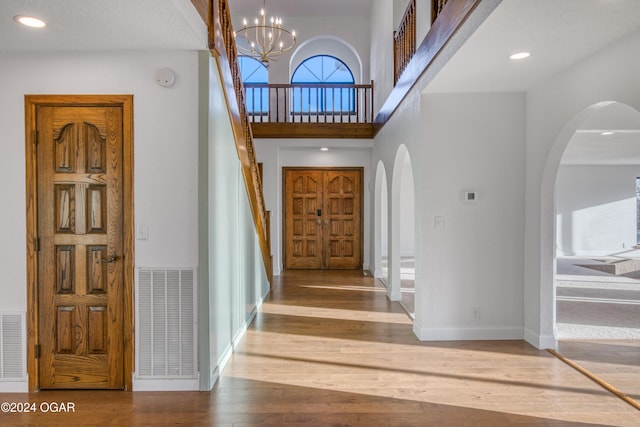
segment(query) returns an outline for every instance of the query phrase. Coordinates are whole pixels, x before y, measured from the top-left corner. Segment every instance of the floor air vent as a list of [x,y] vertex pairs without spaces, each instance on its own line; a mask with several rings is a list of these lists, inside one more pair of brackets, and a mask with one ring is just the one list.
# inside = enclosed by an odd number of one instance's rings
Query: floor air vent
[[24,366],[25,355],[24,354],[25,344],[24,330],[24,315],[21,313],[0,313],[0,381],[5,380],[15,381],[26,377]]
[[197,358],[196,339],[197,333],[195,273],[194,269],[146,268],[137,268],[136,302],[136,377],[143,379],[180,379],[195,378],[197,374]]

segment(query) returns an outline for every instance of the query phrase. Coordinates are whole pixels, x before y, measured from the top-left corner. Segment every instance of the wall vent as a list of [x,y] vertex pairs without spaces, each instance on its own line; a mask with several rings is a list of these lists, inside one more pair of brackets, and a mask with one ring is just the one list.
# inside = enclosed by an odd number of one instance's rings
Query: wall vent
[[195,269],[173,268],[137,268],[136,305],[136,377],[142,379],[184,379],[197,377],[197,327]]
[[25,363],[25,319],[23,313],[0,313],[0,381],[5,380],[14,381],[26,378]]

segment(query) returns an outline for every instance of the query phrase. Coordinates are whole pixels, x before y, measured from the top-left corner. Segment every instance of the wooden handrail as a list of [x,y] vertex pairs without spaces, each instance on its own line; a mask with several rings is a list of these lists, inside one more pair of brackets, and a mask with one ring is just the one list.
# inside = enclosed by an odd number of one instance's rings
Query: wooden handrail
[[269,233],[269,220],[265,205],[259,169],[254,146],[252,132],[244,96],[244,92],[235,43],[228,0],[191,0],[194,6],[207,26],[209,35],[209,48],[212,54],[216,59],[222,79],[228,110],[230,114],[235,142],[242,169],[243,176],[265,267],[269,281],[272,282],[273,272]]
[[394,85],[396,84],[407,65],[415,53],[416,47],[416,0],[410,0],[397,31],[394,32]]
[[373,82],[369,84],[272,84],[250,83],[244,84],[245,91],[244,95],[251,123],[372,123],[374,118],[373,91]]

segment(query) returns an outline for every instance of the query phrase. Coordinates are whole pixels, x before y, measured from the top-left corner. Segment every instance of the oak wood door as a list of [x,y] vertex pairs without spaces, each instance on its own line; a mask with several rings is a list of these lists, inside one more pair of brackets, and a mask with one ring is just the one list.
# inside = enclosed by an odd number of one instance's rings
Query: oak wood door
[[362,169],[300,169],[286,168],[284,172],[285,192],[285,268],[294,269],[358,269],[362,266],[361,243],[362,189],[361,185]]
[[323,240],[321,211],[322,207],[323,175],[322,171],[300,170],[289,170],[285,171],[285,202],[286,232],[285,264],[286,268],[319,269],[323,267]]
[[38,256],[39,342],[40,346],[39,371],[40,388],[83,388],[124,389],[124,326],[123,224],[123,117],[121,108],[106,106],[38,106],[36,112],[37,146],[37,184],[39,249]]
[[361,174],[361,170],[337,170],[324,172],[324,189],[323,193],[324,205],[323,213],[325,260],[325,266],[329,269],[355,269],[361,267]]

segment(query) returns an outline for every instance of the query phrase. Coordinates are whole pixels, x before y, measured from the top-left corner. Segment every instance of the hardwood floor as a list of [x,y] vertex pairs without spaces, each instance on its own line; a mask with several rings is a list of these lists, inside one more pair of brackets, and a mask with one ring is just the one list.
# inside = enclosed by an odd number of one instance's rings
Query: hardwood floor
[[419,342],[411,332],[411,322],[399,304],[388,301],[383,288],[360,272],[288,271],[274,284],[274,288],[212,392],[134,392],[64,391],[0,395],[1,402],[74,402],[76,413],[0,414],[0,425],[168,425],[172,424],[228,426],[436,426],[564,425],[640,425],[640,412],[546,352],[537,350],[523,341],[445,342]]
[[558,351],[563,355],[636,401],[640,403],[640,340],[562,340],[559,344]]

